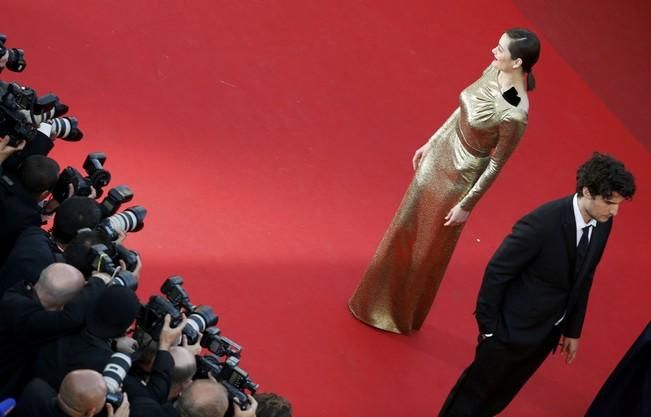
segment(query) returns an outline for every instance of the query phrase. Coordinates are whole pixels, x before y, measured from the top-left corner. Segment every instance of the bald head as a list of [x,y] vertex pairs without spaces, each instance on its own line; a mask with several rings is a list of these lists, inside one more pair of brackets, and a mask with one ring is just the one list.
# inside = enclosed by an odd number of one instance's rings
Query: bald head
[[182,393],[175,405],[180,414],[186,417],[223,417],[227,411],[228,405],[228,395],[225,387],[219,383],[206,379],[201,380],[196,380],[189,385]]
[[178,396],[180,392],[188,386],[192,382],[192,378],[196,372],[196,361],[195,357],[187,348],[180,346],[170,347],[169,352],[174,361],[174,368],[171,374],[171,384],[168,399],[172,400]]
[[101,374],[92,370],[77,370],[71,372],[66,375],[61,384],[57,400],[60,407],[64,412],[70,416],[83,416],[94,415],[100,412],[104,407],[107,390],[105,382]]
[[63,263],[54,263],[45,268],[41,273],[37,282],[34,286],[36,292],[41,303],[46,310],[55,310],[60,308],[77,295],[85,283],[84,277],[80,271],[73,266]]

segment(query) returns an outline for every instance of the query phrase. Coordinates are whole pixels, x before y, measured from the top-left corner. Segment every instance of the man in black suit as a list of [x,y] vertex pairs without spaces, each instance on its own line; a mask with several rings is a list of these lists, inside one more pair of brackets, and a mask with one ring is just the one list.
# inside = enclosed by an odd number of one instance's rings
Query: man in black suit
[[61,263],[54,263],[43,270],[37,283],[21,282],[5,293],[0,302],[0,377],[0,398],[18,395],[28,381],[38,348],[64,335],[78,332],[83,326],[86,313],[95,297],[106,285],[100,278],[91,277],[86,284],[80,271],[69,265]]
[[480,335],[474,361],[463,373],[447,399],[439,416],[450,417],[486,417],[495,415],[504,409],[559,342],[568,364],[572,362],[576,355],[594,273],[603,253],[612,225],[612,220],[622,202],[631,199],[635,191],[634,179],[622,163],[606,155],[596,153],[577,170],[576,195],[547,203],[520,219],[498,249],[486,268],[478,299],[475,313]]

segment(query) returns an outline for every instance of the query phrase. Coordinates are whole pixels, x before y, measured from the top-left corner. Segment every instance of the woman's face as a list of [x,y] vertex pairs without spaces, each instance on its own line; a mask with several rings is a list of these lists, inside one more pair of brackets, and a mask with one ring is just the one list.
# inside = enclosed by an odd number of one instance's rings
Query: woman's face
[[496,47],[491,50],[495,58],[491,65],[501,71],[505,72],[509,72],[514,70],[518,66],[519,60],[512,60],[510,52],[508,48],[511,40],[505,32],[501,37]]

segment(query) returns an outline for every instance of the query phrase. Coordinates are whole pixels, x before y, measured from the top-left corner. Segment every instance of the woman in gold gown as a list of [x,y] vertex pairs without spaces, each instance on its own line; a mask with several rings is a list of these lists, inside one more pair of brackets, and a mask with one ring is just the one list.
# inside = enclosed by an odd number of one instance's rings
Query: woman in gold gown
[[444,124],[413,157],[415,175],[392,222],[378,248],[372,261],[349,302],[349,308],[355,317],[368,325],[391,332],[409,334],[421,327],[429,311],[464,224],[472,209],[491,184],[515,148],[525,130],[529,105],[527,92],[536,85],[531,71],[539,56],[540,44],[536,35],[525,29],[510,29],[503,34],[498,44],[492,51],[495,58],[477,81],[460,93],[460,105]]

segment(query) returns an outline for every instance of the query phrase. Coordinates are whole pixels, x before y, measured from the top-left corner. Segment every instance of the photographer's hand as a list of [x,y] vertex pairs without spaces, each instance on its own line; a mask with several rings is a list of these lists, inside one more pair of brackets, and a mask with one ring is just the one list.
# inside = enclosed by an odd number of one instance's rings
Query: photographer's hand
[[164,320],[164,325],[163,325],[159,339],[159,350],[167,351],[172,346],[177,345],[179,341],[182,334],[183,329],[187,323],[187,318],[183,314],[183,319],[180,324],[173,328],[170,327],[171,316],[168,314],[166,314]]
[[234,417],[255,417],[257,409],[258,404],[254,397],[248,394],[247,396],[251,404],[249,408],[245,410],[241,410],[238,403],[234,408],[233,406],[234,412]]
[[107,413],[108,417],[129,417],[130,411],[130,406],[127,393],[123,393],[123,401],[119,408],[115,412],[111,404],[106,404]]
[[24,140],[20,142],[17,146],[9,146],[10,138],[9,136],[5,136],[0,139],[0,165],[9,157],[14,153],[24,148],[26,144]]
[[95,277],[100,279],[105,282],[104,283],[108,285],[108,284],[112,279],[111,275],[107,274],[109,273],[94,271],[91,275],[91,277]]
[[189,352],[196,356],[200,355],[202,349],[201,344],[201,340],[203,336],[203,334],[199,334],[199,336],[194,344],[188,344],[187,336],[183,335],[182,338],[182,347],[186,348]]
[[138,348],[138,344],[136,340],[131,337],[127,336],[123,336],[115,339],[114,338],[115,342],[116,350],[127,355],[132,355]]

